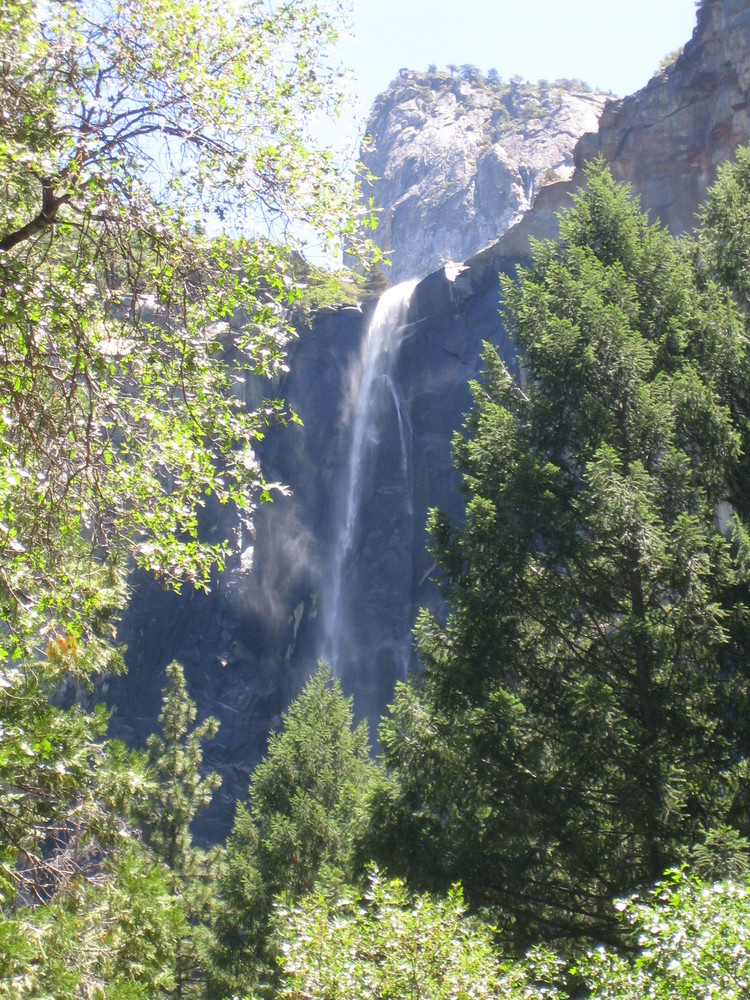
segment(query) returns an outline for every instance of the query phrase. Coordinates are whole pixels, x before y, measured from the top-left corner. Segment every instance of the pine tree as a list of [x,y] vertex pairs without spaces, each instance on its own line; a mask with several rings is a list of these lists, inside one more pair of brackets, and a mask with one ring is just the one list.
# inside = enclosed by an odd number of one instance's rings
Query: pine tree
[[[689,258],[668,234],[652,225],[601,165],[588,171],[588,187],[561,222],[559,243],[535,244],[532,268],[503,283],[505,318],[519,350],[523,378],[515,379],[488,345],[483,379],[472,386],[474,406],[454,447],[466,497],[464,523],[458,528],[433,511],[429,527],[450,611],[445,624],[423,612],[416,633],[424,674],[410,689],[402,688],[380,737],[401,789],[380,805],[381,827],[403,831],[383,844],[417,879],[427,869],[433,882],[462,880],[474,905],[489,905],[521,941],[545,934],[613,934],[612,898],[657,878],[710,828],[726,820],[747,823],[743,792],[747,738],[747,569],[737,557],[740,526],[724,515],[733,499],[741,438],[733,417],[734,372],[747,372],[746,340],[741,320],[726,296],[707,279],[697,284]],[[414,839],[405,851],[400,845],[405,831]]]
[[[182,666],[174,660],[166,669],[167,683],[164,689],[159,724],[162,735],[152,734],[148,740],[148,760],[155,780],[144,811],[146,841],[169,871],[168,880],[172,896],[181,901],[189,929],[194,928],[204,918],[210,897],[209,874],[210,857],[192,842],[191,825],[197,813],[210,804],[214,792],[222,782],[214,771],[205,776],[202,771],[204,741],[214,738],[218,731],[218,721],[211,716],[196,724],[196,704],[189,696]],[[175,993],[177,997],[184,997],[199,976],[197,949],[192,935],[186,934],[179,943],[176,960]]]
[[353,876],[351,861],[354,836],[364,817],[362,802],[380,772],[369,756],[366,722],[354,727],[352,701],[343,696],[338,680],[332,680],[329,669],[321,666],[283,717],[283,729],[270,737],[268,751],[252,776],[248,805],[240,804],[221,866],[217,902],[213,914],[213,942],[208,973],[209,995],[217,998],[266,988],[278,978],[275,947],[271,938],[273,901],[283,890],[292,900],[310,891],[318,877],[333,883]]
[[702,227],[699,246],[707,271],[733,292],[746,315],[750,304],[750,146],[737,149],[735,161],[724,164],[719,170],[717,180],[709,192],[701,216]]
[[[737,149],[735,161],[724,164],[719,171],[717,180],[709,192],[701,216],[701,228],[696,247],[696,269],[700,279],[705,281],[706,290],[717,286],[732,296],[744,318],[746,330],[750,336],[750,146]],[[727,357],[721,371],[721,384],[734,421],[741,435],[742,445],[731,483],[732,502],[746,521],[750,516],[750,403],[748,362],[739,365],[736,357]]]

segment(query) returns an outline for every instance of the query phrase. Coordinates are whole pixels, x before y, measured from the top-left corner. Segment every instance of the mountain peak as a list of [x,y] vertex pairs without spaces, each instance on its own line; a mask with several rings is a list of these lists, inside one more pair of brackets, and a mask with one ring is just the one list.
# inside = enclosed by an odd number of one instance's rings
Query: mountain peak
[[506,82],[493,69],[485,78],[475,67],[464,66],[445,72],[402,69],[386,91],[376,99],[367,124],[361,159],[375,178],[363,193],[382,211],[375,239],[392,260],[391,281],[426,275],[447,261],[465,259],[499,238],[527,212],[542,186],[571,178],[574,170],[573,152],[580,135],[595,130],[608,96],[578,80],[542,81],[532,84],[517,76]]

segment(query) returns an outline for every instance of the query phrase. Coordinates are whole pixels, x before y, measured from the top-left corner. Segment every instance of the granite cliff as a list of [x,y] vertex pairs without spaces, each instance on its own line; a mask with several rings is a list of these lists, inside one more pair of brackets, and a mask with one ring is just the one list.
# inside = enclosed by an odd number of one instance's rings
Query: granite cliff
[[325,650],[332,592],[346,595],[347,643],[339,644],[337,669],[346,690],[353,693],[358,715],[377,719],[410,658],[410,628],[420,605],[440,610],[423,532],[427,508],[438,505],[457,517],[461,507],[451,460],[451,439],[470,403],[467,380],[477,374],[482,339],[493,341],[511,366],[515,355],[498,316],[499,272],[513,274],[517,263],[527,258],[529,235],[554,236],[557,212],[582,181],[582,163],[600,153],[609,160],[616,177],[630,181],[646,208],[677,232],[690,229],[717,165],[750,137],[750,10],[746,0],[702,0],[695,34],[675,63],[634,96],[606,105],[598,131],[576,144],[572,179],[542,186],[531,210],[493,246],[456,265],[437,268],[404,297],[406,309],[386,367],[377,375],[382,387],[368,434],[368,459],[347,558],[339,557],[339,590],[329,585],[350,483],[353,416],[363,383],[363,347],[376,303],[319,312],[310,328],[302,331],[290,354],[290,371],[279,388],[301,415],[305,426],[275,429],[262,445],[268,476],[290,483],[294,493],[258,511],[253,540],[242,533],[231,509],[207,510],[205,531],[222,531],[238,539],[236,555],[209,594],[169,595],[141,576],[120,634],[128,646],[129,676],[111,681],[104,693],[113,710],[113,732],[138,745],[154,727],[166,663],[180,658],[201,712],[218,715],[222,731],[206,753],[207,764],[221,771],[225,781],[213,811],[202,820],[200,835],[209,840],[225,834],[236,798],[246,795],[248,777],[283,709]]
[[582,165],[589,160],[601,155],[610,165],[614,178],[631,184],[643,208],[675,234],[694,230],[697,211],[720,163],[731,158],[734,149],[750,142],[750,7],[745,0],[702,0],[698,7],[696,28],[676,60],[656,74],[642,90],[621,100],[606,103],[596,132],[583,136],[573,152],[576,168],[571,181],[548,185],[541,190],[532,211],[503,240],[503,253],[522,256],[528,252],[528,236],[551,237],[557,232],[556,213],[569,202],[570,195],[583,181]]
[[570,179],[574,170],[573,152],[578,139],[585,133],[595,130],[607,96],[576,80],[531,85],[516,77],[505,84],[494,72],[486,78],[468,66],[461,75],[403,70],[376,101],[369,118],[360,158],[373,178],[363,189],[380,213],[375,239],[392,261],[390,277],[393,283],[426,275],[448,261],[462,261],[499,238],[528,211],[543,184]]

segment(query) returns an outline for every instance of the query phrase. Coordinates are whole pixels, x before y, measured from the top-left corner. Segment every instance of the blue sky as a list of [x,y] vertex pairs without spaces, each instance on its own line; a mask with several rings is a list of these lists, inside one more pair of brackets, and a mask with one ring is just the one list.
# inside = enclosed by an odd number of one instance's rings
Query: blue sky
[[485,72],[493,66],[505,80],[518,73],[528,80],[574,77],[622,97],[644,86],[664,56],[690,39],[695,23],[695,0],[353,0],[353,28],[356,39],[340,45],[341,60],[355,71],[361,115],[365,115],[378,93],[384,90],[402,66],[424,71],[433,62],[442,70],[450,63],[472,63]]

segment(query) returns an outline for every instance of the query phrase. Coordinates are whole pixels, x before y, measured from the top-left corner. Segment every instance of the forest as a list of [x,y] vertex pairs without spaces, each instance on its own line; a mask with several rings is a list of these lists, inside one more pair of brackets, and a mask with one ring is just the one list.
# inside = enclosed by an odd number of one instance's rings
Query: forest
[[[252,447],[271,423],[295,420],[281,400],[244,392],[281,371],[302,293],[294,281],[297,252],[282,238],[304,224],[376,262],[351,179],[310,128],[316,114],[333,114],[346,94],[329,52],[344,22],[340,3],[188,0],[0,0],[0,619],[0,997],[62,1000],[432,998],[738,998],[750,996],[750,349],[750,148],[720,168],[693,235],[677,239],[653,223],[599,160],[561,221],[558,240],[534,243],[532,264],[501,282],[503,320],[517,347],[521,376],[509,372],[490,344],[454,454],[465,510],[459,524],[432,510],[428,530],[448,613],[443,619],[422,612],[413,631],[421,669],[398,687],[378,733],[368,733],[325,663],[307,682],[270,738],[225,843],[206,849],[194,843],[190,825],[220,784],[202,763],[217,722],[199,718],[180,663],[168,665],[158,727],[141,752],[108,738],[106,710],[85,708],[95,679],[124,669],[116,628],[136,564],[172,588],[208,586],[230,543],[202,537],[197,512],[209,497],[251,514],[284,486],[265,479]],[[244,333],[230,336],[228,319],[239,315]]]

